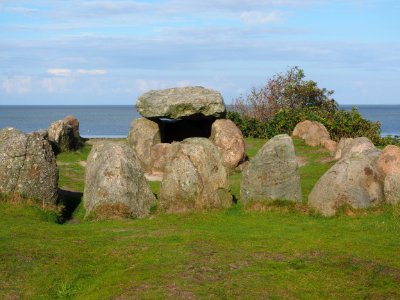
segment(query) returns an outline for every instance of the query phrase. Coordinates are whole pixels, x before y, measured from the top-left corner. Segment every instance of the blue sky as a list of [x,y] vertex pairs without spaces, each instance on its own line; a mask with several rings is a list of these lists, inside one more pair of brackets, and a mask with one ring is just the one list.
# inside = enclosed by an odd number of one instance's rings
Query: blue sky
[[400,1],[396,0],[230,0],[201,1],[181,0],[150,1],[40,0],[0,0],[0,104],[134,104],[139,95],[149,90],[188,85],[200,85],[221,91],[227,104],[241,94],[246,94],[252,86],[259,87],[274,74],[296,65],[303,69],[308,79],[316,80],[321,87],[335,90],[335,99],[341,104],[400,104],[398,90],[400,79]]

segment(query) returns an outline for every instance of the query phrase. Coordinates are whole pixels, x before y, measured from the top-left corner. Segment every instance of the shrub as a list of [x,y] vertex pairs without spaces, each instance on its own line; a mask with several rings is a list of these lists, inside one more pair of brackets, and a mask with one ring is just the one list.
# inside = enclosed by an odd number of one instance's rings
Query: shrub
[[278,73],[268,80],[265,86],[258,89],[253,87],[249,95],[245,97],[241,96],[233,101],[234,108],[243,118],[254,119],[263,122],[268,120],[281,110],[294,110],[312,107],[319,107],[322,111],[332,112],[337,110],[337,104],[331,97],[334,91],[318,87],[317,83],[311,80],[304,80],[305,76],[303,70],[297,67],[293,67],[285,73]]
[[233,121],[242,131],[246,137],[252,137],[268,139],[278,134],[291,134],[297,123],[307,120],[317,121],[325,125],[330,134],[332,139],[338,141],[344,137],[350,137],[354,138],[363,136],[369,138],[376,146],[384,146],[390,144],[400,145],[399,137],[381,137],[380,122],[372,122],[362,117],[358,110],[354,107],[351,111],[337,110],[328,112],[317,107],[308,107],[310,108],[281,110],[266,121],[262,122],[256,119],[246,116],[242,117],[240,113],[235,111],[228,111],[227,117]]

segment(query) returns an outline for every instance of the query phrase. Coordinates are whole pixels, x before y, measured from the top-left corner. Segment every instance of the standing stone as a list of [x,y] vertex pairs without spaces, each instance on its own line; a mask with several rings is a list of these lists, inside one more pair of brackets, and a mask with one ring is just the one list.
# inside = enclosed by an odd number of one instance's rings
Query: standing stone
[[29,135],[17,130],[13,128],[5,128],[0,131],[0,192],[5,193],[16,193],[29,198],[37,200],[44,204],[56,204],[58,196],[57,191],[58,175],[58,171],[55,157],[49,142],[43,139],[39,134],[35,133]]
[[203,88],[205,87],[183,87],[181,88],[174,88],[162,90],[151,91],[144,94],[138,98],[136,105],[137,110],[143,117],[150,118],[166,118],[175,119],[190,118],[195,119],[209,117],[220,118],[226,115],[226,109],[223,99],[220,93],[214,90]]
[[160,205],[168,212],[183,212],[212,209],[225,208],[230,207],[232,203],[232,197],[229,191],[229,186],[228,175],[223,163],[221,155],[215,146],[207,138],[190,138],[178,143],[173,143],[171,151],[173,154],[170,161],[167,164],[161,186],[160,195]]
[[354,208],[366,208],[377,204],[384,200],[382,183],[378,175],[377,160],[379,156],[379,151],[373,149],[367,151],[359,152],[355,152],[341,159],[324,174],[315,185],[309,196],[309,205],[324,216],[332,216],[336,214],[338,208],[345,205],[348,205]]
[[376,151],[376,147],[374,145],[368,138],[364,137],[357,137],[359,138],[349,139],[345,139],[343,143],[339,143],[338,149],[335,155],[335,159],[342,159],[350,156],[354,154],[358,154],[364,152],[372,151]]
[[306,121],[301,122],[296,125],[292,134],[293,137],[297,137],[303,139],[307,145],[315,147],[315,146],[324,145],[325,140],[330,140],[330,136],[329,133],[324,125],[318,122],[306,120]]
[[131,126],[128,137],[128,142],[135,152],[140,162],[143,169],[147,172],[151,172],[151,148],[156,144],[161,142],[159,126],[156,122],[143,118],[139,118],[132,121]]
[[400,203],[400,147],[390,145],[385,147],[380,156],[377,163],[379,172],[381,178],[384,182],[384,188],[385,200],[387,203],[394,204]]
[[152,193],[145,178],[139,162],[133,150],[126,143],[104,142],[94,144],[87,161],[85,177],[84,202],[87,216],[88,214],[100,219],[115,218],[141,218],[149,215],[151,206],[155,203],[156,199]]
[[78,145],[78,141],[75,139],[73,129],[66,121],[62,120],[57,121],[52,123],[48,129],[48,139],[56,153],[61,152],[69,151],[77,149]]
[[241,185],[241,200],[245,202],[252,200],[273,200],[278,199],[294,201],[301,201],[302,196],[301,194],[300,177],[298,171],[298,164],[296,158],[293,142],[288,135],[284,134],[276,136],[267,142],[257,153],[243,173]]
[[245,155],[245,144],[242,133],[238,127],[230,120],[225,119],[221,119],[215,121],[212,126],[211,131],[211,135],[210,139],[221,153],[223,158],[224,166],[231,170],[238,166],[240,162],[244,161]]

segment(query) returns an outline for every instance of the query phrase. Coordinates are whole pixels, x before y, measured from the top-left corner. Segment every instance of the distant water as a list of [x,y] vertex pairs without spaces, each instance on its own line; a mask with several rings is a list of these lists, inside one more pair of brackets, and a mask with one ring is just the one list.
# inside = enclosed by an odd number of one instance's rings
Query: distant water
[[80,121],[80,133],[82,137],[92,138],[93,137],[126,137],[129,131],[131,121],[139,116],[134,106],[130,105],[128,106],[0,106],[0,128],[7,127],[14,127],[25,132],[30,132],[48,128],[51,123],[57,120],[62,119],[67,115],[73,115]]
[[381,131],[382,136],[391,135],[400,135],[400,105],[343,105],[339,107],[346,110],[350,110],[356,106],[363,117],[372,121],[379,121],[381,124]]
[[[129,131],[130,124],[132,120],[140,116],[133,105],[127,106],[0,106],[0,128],[7,127],[14,127],[25,132],[30,132],[47,128],[53,122],[57,120],[62,119],[67,115],[72,115],[78,118],[80,122],[80,132],[83,137],[126,137]],[[373,121],[380,121],[382,126],[382,135],[400,135],[400,105],[359,105],[358,108],[361,114],[366,118]],[[340,107],[350,111],[353,105],[344,105]]]

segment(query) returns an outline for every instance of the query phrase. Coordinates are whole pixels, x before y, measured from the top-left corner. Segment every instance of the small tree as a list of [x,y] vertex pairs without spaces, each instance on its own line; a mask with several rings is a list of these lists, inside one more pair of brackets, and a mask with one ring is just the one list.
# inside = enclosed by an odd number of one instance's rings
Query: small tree
[[253,118],[259,121],[265,121],[269,119],[281,110],[287,110],[300,109],[310,107],[319,107],[324,110],[331,111],[337,110],[337,103],[331,97],[335,91],[317,87],[317,83],[311,80],[304,80],[305,75],[303,70],[296,66],[291,68],[285,73],[278,73],[268,80],[266,85],[258,89],[253,87],[248,95],[244,98],[241,96],[233,101],[234,109],[240,113],[242,117]]

